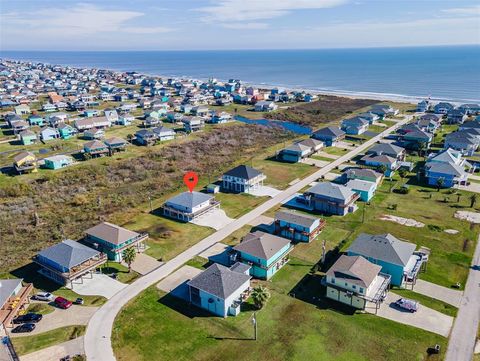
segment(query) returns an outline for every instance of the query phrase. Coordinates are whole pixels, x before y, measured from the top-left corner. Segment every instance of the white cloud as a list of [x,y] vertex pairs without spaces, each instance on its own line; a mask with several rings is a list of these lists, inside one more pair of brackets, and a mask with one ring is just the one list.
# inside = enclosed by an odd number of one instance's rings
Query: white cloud
[[228,24],[232,22],[263,20],[283,16],[294,10],[316,9],[336,7],[347,2],[347,0],[215,0],[215,5],[208,6],[196,9],[201,12],[205,13],[203,20],[210,23],[219,22],[223,24]]
[[444,13],[456,15],[467,15],[469,16],[474,15],[479,16],[480,14],[480,5],[479,5],[474,6],[461,8],[455,8],[443,9],[442,12]]

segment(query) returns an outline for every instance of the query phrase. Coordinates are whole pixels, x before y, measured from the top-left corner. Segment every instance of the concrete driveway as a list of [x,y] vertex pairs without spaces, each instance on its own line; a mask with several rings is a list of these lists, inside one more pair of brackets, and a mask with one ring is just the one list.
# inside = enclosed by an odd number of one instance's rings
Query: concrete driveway
[[281,193],[281,191],[275,188],[268,186],[261,186],[253,190],[251,190],[249,194],[259,197],[264,196],[272,197],[272,198]]
[[84,336],[71,340],[65,342],[60,344],[49,347],[43,349],[20,357],[20,361],[46,361],[59,360],[64,357],[68,355],[72,356],[79,354],[84,354],[83,337]]
[[[393,321],[412,326],[432,332],[448,338],[453,322],[454,318],[426,307],[421,304],[417,312],[413,313],[400,310],[391,305],[402,296],[389,292],[384,302],[378,311],[377,316],[388,319]],[[366,309],[367,312],[375,314],[374,306]]]
[[210,257],[215,256],[222,254],[226,250],[231,247],[227,245],[222,243],[217,243],[198,255],[201,257],[207,259]]
[[200,226],[210,227],[216,230],[219,230],[235,220],[227,216],[224,210],[220,209],[216,209],[203,215],[190,222]]
[[185,265],[167,277],[157,284],[157,288],[165,292],[170,293],[175,296],[184,299],[188,299],[188,288],[186,283],[202,272],[202,270],[188,265]]
[[466,186],[460,185],[455,185],[454,188],[458,188],[457,189],[469,191],[469,192],[480,193],[480,183],[471,182],[470,184]]
[[11,334],[12,338],[39,334],[48,331],[62,327],[77,325],[86,325],[94,313],[97,311],[98,307],[92,307],[73,305],[70,308],[65,310],[56,308],[53,312],[43,316],[43,318],[36,326],[35,330],[29,333]]
[[[132,270],[142,275],[144,275],[154,270],[163,264],[163,262],[160,262],[156,259],[144,253],[138,253],[136,257],[134,262],[131,265]],[[122,263],[123,264],[127,266],[126,264]]]
[[437,285],[433,283],[418,279],[414,287],[413,291],[436,299],[444,302],[454,306],[458,308],[460,305],[463,293],[462,291],[457,290]]
[[[127,286],[127,285],[112,278],[105,274],[94,273],[92,278],[84,278],[82,283],[74,283],[73,290],[77,293],[81,295],[94,295],[106,297],[108,300],[115,294]],[[70,288],[70,284],[66,287]]]
[[302,160],[302,163],[310,165],[313,165],[319,168],[323,168],[325,166],[329,164],[329,162],[312,158],[304,158],[306,159]]
[[271,225],[274,221],[274,219],[270,217],[263,215],[257,217],[250,222],[248,224],[255,227],[255,226],[264,225]]

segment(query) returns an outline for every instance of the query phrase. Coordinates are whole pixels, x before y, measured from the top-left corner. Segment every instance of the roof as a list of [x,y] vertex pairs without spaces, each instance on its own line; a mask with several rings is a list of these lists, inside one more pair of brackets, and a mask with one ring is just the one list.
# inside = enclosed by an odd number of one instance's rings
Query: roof
[[348,200],[356,194],[347,187],[329,182],[322,182],[317,184],[310,188],[307,192],[322,196],[328,197],[341,200]]
[[333,137],[339,137],[345,135],[345,134],[340,128],[331,126],[329,127],[322,128],[314,132],[314,135],[318,136],[319,135]]
[[153,129],[153,132],[160,135],[163,134],[175,134],[175,131],[172,129],[167,127],[161,126]]
[[367,161],[372,162],[387,164],[394,164],[397,160],[387,155],[376,155],[368,154],[361,158],[362,161],[367,162]]
[[441,162],[428,162],[426,166],[427,171],[436,173],[456,176],[460,176],[464,174],[465,172],[464,168],[453,163]]
[[102,142],[97,140],[92,140],[94,141],[87,142],[84,144],[84,148],[96,149],[97,148],[104,148],[106,147],[105,143]]
[[213,198],[213,196],[203,193],[194,191],[192,192],[184,192],[177,195],[169,199],[166,203],[186,207],[190,209]]
[[376,186],[376,184],[372,182],[358,179],[352,179],[347,182],[346,186],[351,189],[353,190],[364,191],[369,191]]
[[276,212],[275,216],[275,220],[280,220],[298,225],[306,227],[310,227],[319,219],[316,217],[299,213],[295,211],[285,210],[280,211]]
[[307,138],[297,143],[296,144],[313,148],[315,148],[319,146],[323,146],[324,143],[322,141],[315,139],[311,138]]
[[387,234],[373,235],[362,233],[354,241],[347,251],[361,255],[367,258],[371,258],[398,265],[406,266],[411,256],[416,249],[416,245],[412,243],[401,241],[392,235],[388,233]]
[[352,256],[342,255],[330,268],[325,275],[340,279],[344,279],[349,283],[358,285],[362,287],[368,288],[372,283],[380,272],[382,267],[370,262],[362,256]]
[[352,168],[345,171],[345,174],[347,174],[347,177],[355,176],[358,177],[372,177],[376,179],[382,178],[382,174],[373,170],[374,169],[364,168]]
[[135,134],[136,136],[145,137],[146,135],[150,136],[154,136],[154,134],[151,130],[145,129],[140,129],[142,130],[138,130]]
[[31,157],[36,158],[34,154],[31,152],[25,151],[16,155],[13,159],[16,163],[24,159],[24,158]]
[[103,222],[85,231],[86,234],[106,241],[112,244],[118,245],[122,244],[131,239],[139,236],[139,234],[135,232],[119,226],[107,222]]
[[381,154],[398,156],[400,154],[405,151],[405,149],[401,147],[388,143],[380,143],[375,145],[366,152],[368,154],[374,153],[379,155]]
[[58,154],[60,155],[55,155],[44,158],[44,160],[48,160],[53,162],[56,161],[61,161],[66,159],[70,160],[74,160],[73,159],[71,156],[67,155]]
[[119,137],[113,137],[109,138],[104,141],[106,145],[113,144],[127,144],[127,141]]
[[16,288],[21,284],[22,280],[20,279],[4,279],[0,280],[0,308],[2,308],[10,297],[11,297]]
[[238,290],[238,289],[252,278],[250,276],[243,273],[234,271],[224,266],[215,263],[187,283],[190,286],[201,290],[222,299],[226,299]]
[[38,255],[54,262],[65,268],[70,269],[100,254],[100,252],[96,250],[81,244],[75,241],[71,240],[64,240],[62,242],[45,249],[39,252]]
[[302,144],[299,142],[300,143],[295,143],[283,149],[284,151],[299,152],[310,151],[312,147]]
[[427,163],[432,161],[439,162],[449,163],[453,163],[457,164],[461,159],[461,154],[459,151],[449,148],[431,156],[427,161]]
[[243,252],[255,257],[263,259],[268,260],[272,257],[288,244],[290,244],[290,240],[263,232],[259,231],[255,231],[254,233],[249,233],[243,238],[241,243],[232,248],[236,251]]
[[230,176],[243,179],[248,179],[246,180],[252,179],[262,174],[261,172],[251,167],[244,165],[240,165],[230,170],[223,174]]

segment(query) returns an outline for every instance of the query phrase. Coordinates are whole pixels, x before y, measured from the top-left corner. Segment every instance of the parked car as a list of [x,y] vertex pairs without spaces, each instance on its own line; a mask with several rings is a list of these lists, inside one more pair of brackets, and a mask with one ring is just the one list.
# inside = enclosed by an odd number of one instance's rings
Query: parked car
[[32,299],[41,301],[45,301],[50,302],[54,300],[55,298],[56,297],[52,294],[48,292],[40,292],[32,296]]
[[65,309],[67,309],[71,307],[72,306],[72,302],[62,297],[56,297],[54,301],[55,305],[60,308]]
[[29,323],[37,323],[42,320],[43,316],[41,314],[33,313],[26,313],[26,314],[18,316],[13,321],[14,324]]
[[72,303],[79,305],[83,305],[84,303],[84,299],[79,297],[80,298],[78,298]]
[[35,329],[36,325],[31,323],[24,323],[26,324],[22,324],[14,328],[11,332],[14,333],[24,333],[31,332]]
[[413,313],[417,311],[418,310],[419,302],[413,300],[402,298],[395,302],[395,306],[396,306],[399,308],[409,311]]

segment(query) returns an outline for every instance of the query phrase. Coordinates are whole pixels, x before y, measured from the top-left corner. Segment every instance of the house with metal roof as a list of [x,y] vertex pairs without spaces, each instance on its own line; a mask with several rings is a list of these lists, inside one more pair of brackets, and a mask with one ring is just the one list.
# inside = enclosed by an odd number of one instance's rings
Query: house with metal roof
[[369,261],[382,267],[382,272],[391,275],[391,285],[400,286],[407,280],[415,279],[422,266],[423,258],[415,253],[417,247],[416,244],[402,241],[390,234],[384,234],[374,235],[362,233],[355,239],[347,251],[347,255],[352,256],[362,256]]
[[183,192],[169,199],[162,207],[162,211],[164,216],[176,219],[185,222],[189,222],[203,215],[216,209],[220,208],[220,203],[211,195],[194,191],[192,192]]
[[107,145],[103,142],[98,140],[92,140],[94,141],[86,142],[84,145],[84,154],[87,154],[93,157],[96,157],[105,155],[109,153],[109,149]]
[[113,136],[103,141],[107,146],[108,147],[111,154],[116,153],[114,152],[124,151],[129,143],[127,141],[119,137],[118,137]]
[[241,304],[249,297],[251,276],[248,274],[248,270],[243,267],[239,268],[235,264],[230,268],[214,263],[204,271],[186,283],[189,290],[189,302],[194,305],[210,312],[215,315],[222,317],[226,317],[229,315],[239,315]]
[[399,146],[394,145],[389,143],[378,143],[366,151],[367,156],[368,155],[377,156],[382,155],[386,155],[390,157],[394,158],[400,161],[402,161],[405,159],[406,153],[405,149]]
[[356,179],[363,180],[376,183],[377,187],[381,182],[384,176],[383,174],[372,169],[368,168],[350,168],[346,170],[342,175],[346,182],[350,180]]
[[316,139],[322,141],[325,145],[326,146],[335,146],[337,142],[345,138],[345,132],[339,128],[337,127],[330,126],[328,127],[322,128],[312,133],[311,138]]
[[326,297],[351,306],[358,309],[365,309],[367,302],[372,302],[378,308],[382,300],[387,294],[391,276],[381,272],[382,267],[369,261],[361,256],[352,256],[342,255],[330,268],[325,275],[326,291]]
[[40,266],[39,273],[57,283],[64,285],[69,283],[73,289],[73,283],[77,280],[81,281],[82,277],[92,273],[96,268],[105,263],[107,259],[106,255],[95,249],[91,248],[72,240],[64,240],[62,242],[47,248],[41,251],[33,258],[34,262]]
[[274,233],[282,237],[289,239],[294,242],[310,242],[315,239],[327,223],[321,218],[290,210],[282,210],[277,212],[276,212],[274,220]]
[[0,326],[6,327],[13,327],[12,321],[16,316],[25,311],[28,307],[33,286],[32,284],[23,284],[21,279],[0,279]]
[[364,180],[356,179],[351,179],[353,180],[349,180],[346,184],[346,187],[350,188],[352,190],[360,196],[360,200],[366,202],[370,201],[373,197],[375,193],[377,188],[377,184],[374,182],[372,182]]
[[385,176],[392,176],[399,167],[399,163],[397,159],[386,155],[378,155],[368,154],[359,159],[366,165],[378,169],[385,166]]
[[303,159],[308,157],[318,151],[324,146],[323,142],[313,138],[309,138],[295,143],[281,150],[278,156],[279,159],[288,162],[298,162]]
[[92,227],[85,231],[86,236],[84,240],[94,248],[108,255],[108,259],[120,262],[123,257],[123,251],[128,248],[134,248],[138,252],[145,250],[145,242],[148,238],[148,233],[138,233],[108,222],[103,222],[93,227]]
[[293,250],[293,246],[290,240],[260,231],[256,231],[243,237],[241,243],[233,247],[234,254],[233,259],[234,260],[251,266],[250,271],[250,275],[256,278],[263,279],[269,279],[288,262],[288,254]]
[[338,215],[342,216],[356,211],[357,207],[355,203],[360,196],[350,189],[342,185],[329,182],[321,182],[308,189],[303,195],[303,199],[307,205],[313,210],[328,214]]
[[224,191],[249,193],[253,190],[257,189],[262,186],[264,181],[266,177],[263,173],[251,167],[244,165],[240,165],[230,170],[223,174],[222,179],[222,188]]

